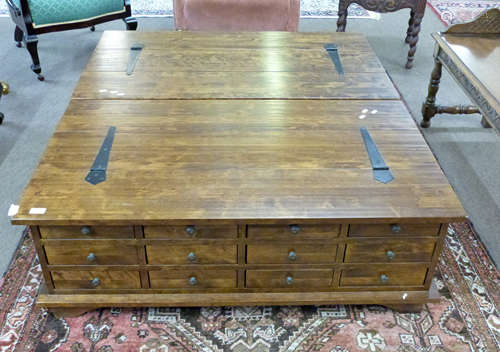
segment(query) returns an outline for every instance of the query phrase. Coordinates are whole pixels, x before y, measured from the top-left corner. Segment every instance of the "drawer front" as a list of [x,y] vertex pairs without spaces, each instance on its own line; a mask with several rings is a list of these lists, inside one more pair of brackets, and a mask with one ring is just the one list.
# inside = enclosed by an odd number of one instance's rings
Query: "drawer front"
[[336,244],[312,244],[314,245],[300,243],[292,244],[263,243],[261,244],[249,244],[247,247],[247,263],[252,264],[322,264],[335,263],[336,258],[337,246]]
[[111,238],[134,238],[134,231],[132,226],[40,226],[39,228],[41,237],[49,239],[67,239],[78,238],[93,239],[97,238],[102,239]]
[[248,270],[246,273],[246,286],[249,288],[302,288],[327,287],[331,286],[333,278],[333,270],[324,270],[319,270]]
[[441,224],[350,224],[349,229],[348,236],[354,237],[371,236],[403,236],[407,235],[416,236],[438,236]]
[[248,239],[278,239],[291,240],[314,239],[322,239],[337,238],[340,233],[340,225],[321,225],[299,224],[293,224],[289,225],[248,225]]
[[180,244],[154,243],[146,246],[147,250],[148,264],[177,264],[236,264],[237,262],[237,244]]
[[144,234],[146,238],[154,238],[173,239],[180,240],[184,239],[188,240],[193,239],[233,239],[237,237],[237,225],[227,226],[198,226],[190,225],[188,226],[144,226]]
[[234,270],[165,270],[163,271],[150,271],[149,274],[151,288],[156,289],[187,289],[210,288],[237,288],[237,272]]
[[432,240],[423,239],[391,240],[393,239],[383,240],[361,240],[351,241],[347,244],[345,258],[344,262],[351,263],[363,263],[418,262],[431,262],[436,242]]
[[377,266],[363,267],[358,268],[344,269],[341,274],[340,286],[378,286],[382,287],[389,286],[423,286],[427,273],[427,269],[425,266],[413,265],[398,265],[397,267],[388,269],[386,268],[377,268]]
[[55,240],[47,242],[44,246],[48,264],[53,265],[128,265],[139,264],[137,252],[134,242],[126,243],[119,241],[106,241],[66,240]]
[[52,280],[56,289],[93,289],[97,290],[102,289],[137,289],[141,288],[140,277],[138,272],[134,271],[51,271]]

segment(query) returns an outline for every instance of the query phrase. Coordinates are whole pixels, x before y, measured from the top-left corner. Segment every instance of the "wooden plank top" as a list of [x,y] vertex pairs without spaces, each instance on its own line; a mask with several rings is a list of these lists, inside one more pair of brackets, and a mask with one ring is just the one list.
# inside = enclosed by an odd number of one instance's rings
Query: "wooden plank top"
[[[377,221],[461,221],[466,214],[403,103],[399,101],[327,100],[93,100],[73,99],[21,200],[19,213],[11,220],[16,224],[115,224],[206,223],[214,221],[233,223],[308,221],[354,222]],[[359,129],[367,126],[396,179],[388,184],[376,183]],[[112,148],[106,181],[94,186],[84,180],[110,126],[117,126],[116,137]],[[29,214],[31,208],[47,208],[44,215]]]
[[[74,93],[74,99],[147,99],[151,100],[174,99],[400,99],[398,94],[366,39],[360,34],[332,33],[328,34],[276,32],[242,33],[165,32],[159,33],[135,32],[105,32]],[[145,45],[133,75],[125,75],[131,45],[141,43]],[[324,44],[336,43],[345,74],[338,74]]]
[[485,97],[496,111],[500,114],[500,35],[471,35],[451,34],[438,34],[439,40],[443,47],[447,49],[447,54],[459,64],[464,73],[471,77],[471,81],[477,88],[481,90]]

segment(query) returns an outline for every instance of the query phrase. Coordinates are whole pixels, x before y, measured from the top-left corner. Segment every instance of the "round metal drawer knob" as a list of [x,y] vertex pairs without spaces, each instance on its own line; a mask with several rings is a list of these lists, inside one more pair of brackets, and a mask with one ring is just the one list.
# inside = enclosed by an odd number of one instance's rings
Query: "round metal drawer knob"
[[386,257],[387,255],[388,260],[393,260],[395,258],[395,254],[394,252],[389,250],[389,251],[386,252]]
[[381,282],[383,283],[387,283],[389,281],[389,277],[387,275],[383,274],[380,277]]
[[194,252],[190,252],[187,257],[190,262],[193,262],[197,260],[197,258]]
[[401,226],[398,224],[393,224],[391,227],[393,233],[397,233],[401,232]]
[[81,228],[81,232],[83,235],[87,235],[91,234],[92,230],[93,229],[89,226],[84,226],[82,227]]
[[292,261],[295,261],[297,258],[297,256],[295,252],[294,251],[290,251],[288,254],[288,259]]
[[189,280],[189,284],[192,286],[194,286],[198,284],[198,282],[196,278],[197,277],[192,276],[194,277],[190,277]]
[[301,230],[300,226],[296,225],[290,225],[289,227],[292,234],[299,234],[300,230]]
[[193,236],[196,234],[196,230],[195,226],[189,225],[191,226],[186,226],[185,230],[188,235]]
[[293,277],[291,276],[287,276],[286,279],[286,284],[288,285],[292,285],[293,283]]
[[99,278],[95,277],[97,278],[93,278],[91,281],[91,285],[94,287],[98,287],[100,284],[101,283]]
[[90,253],[87,257],[87,261],[91,262],[95,262],[96,260],[96,255],[94,253]]

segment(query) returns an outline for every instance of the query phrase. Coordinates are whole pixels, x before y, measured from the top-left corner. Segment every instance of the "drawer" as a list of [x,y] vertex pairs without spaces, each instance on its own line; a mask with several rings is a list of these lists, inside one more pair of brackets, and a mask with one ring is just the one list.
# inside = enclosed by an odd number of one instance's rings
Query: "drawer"
[[415,286],[423,286],[427,272],[427,267],[416,265],[399,265],[396,267],[388,269],[370,265],[372,266],[358,268],[344,269],[341,274],[340,286]]
[[302,288],[327,287],[331,286],[333,278],[333,270],[323,269],[318,270],[248,270],[246,273],[246,288]]
[[374,240],[376,239],[364,240],[350,240],[347,245],[344,262],[349,263],[372,263],[395,262],[431,262],[436,242],[432,240],[424,239],[412,239],[400,240],[390,239]]
[[335,263],[337,248],[337,244],[306,244],[302,243],[290,244],[280,244],[272,243],[252,244],[247,245],[247,263],[252,264],[322,264]]
[[340,225],[323,225],[301,224],[293,224],[289,225],[248,225],[248,238],[253,239],[285,239],[283,240],[320,239],[337,238],[340,233]]
[[237,244],[199,244],[195,243],[191,244],[180,244],[158,243],[146,245],[148,263],[151,264],[199,264],[237,264]]
[[350,224],[349,229],[348,236],[354,237],[369,236],[403,236],[407,235],[416,236],[438,236],[441,224]]
[[135,271],[51,271],[52,280],[56,289],[137,289],[141,288],[139,272]]
[[151,289],[166,289],[170,288],[175,289],[217,288],[237,288],[237,272],[234,270],[165,270],[163,271],[150,271],[149,273]]
[[44,246],[48,264],[55,265],[129,265],[138,264],[137,248],[134,241],[110,241],[64,240],[48,240]]
[[144,234],[146,238],[171,239],[181,240],[185,239],[189,240],[194,238],[199,239],[231,239],[237,237],[237,225],[227,226],[198,226],[191,225],[187,226],[144,226]]
[[132,226],[40,226],[39,228],[41,237],[49,239],[59,239],[84,238],[88,239],[99,238],[134,238],[134,231]]

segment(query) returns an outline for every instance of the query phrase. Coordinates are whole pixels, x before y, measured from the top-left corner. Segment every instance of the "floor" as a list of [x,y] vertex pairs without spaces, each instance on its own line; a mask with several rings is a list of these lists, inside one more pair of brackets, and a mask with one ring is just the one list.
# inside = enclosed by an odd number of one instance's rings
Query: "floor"
[[[6,119],[0,127],[0,213],[5,215],[0,217],[0,272],[5,271],[24,228],[10,225],[7,213],[10,204],[16,204],[61,116],[64,112],[80,74],[84,68],[103,30],[112,29],[123,30],[124,26],[120,21],[98,26],[95,33],[85,30],[81,30],[43,35],[39,44],[40,55],[46,82],[38,82],[29,69],[30,62],[27,52],[23,49],[16,48],[12,40],[14,28],[8,18],[0,18],[0,79],[11,84],[11,93],[0,101],[0,110],[6,114]],[[463,204],[480,236],[496,263],[500,263],[500,183],[497,178],[500,172],[500,138],[493,130],[481,128],[480,115],[462,116],[443,115],[433,120],[433,127],[423,132],[427,140]],[[391,76],[416,119],[421,120],[420,107],[426,95],[428,80],[433,64],[433,43],[429,33],[445,29],[436,15],[428,8],[424,18],[414,68],[410,71],[403,69],[408,49],[404,42],[409,11],[401,11],[382,15],[380,21],[348,19],[347,30],[365,33],[384,66]],[[437,101],[444,103],[465,103],[469,101],[445,72]],[[335,31],[337,20],[325,19],[303,19],[300,24],[300,31]],[[172,19],[160,18],[140,18],[139,30],[171,30],[173,26]]]

